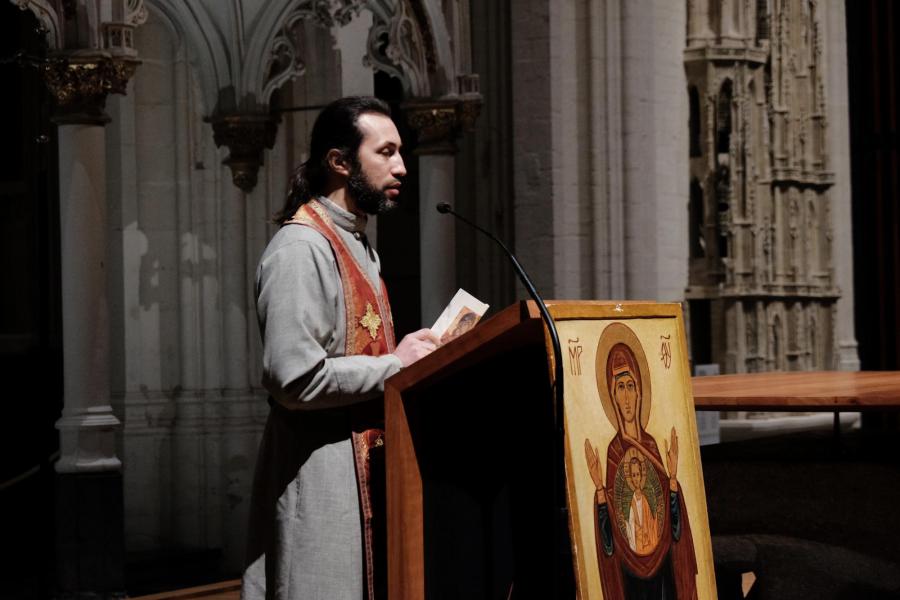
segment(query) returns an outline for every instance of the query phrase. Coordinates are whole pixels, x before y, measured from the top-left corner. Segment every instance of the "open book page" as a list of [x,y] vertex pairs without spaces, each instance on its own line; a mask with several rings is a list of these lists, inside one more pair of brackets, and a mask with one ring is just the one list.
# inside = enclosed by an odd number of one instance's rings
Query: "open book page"
[[480,301],[464,290],[459,289],[431,329],[440,339],[441,345],[445,344],[473,328],[490,306]]

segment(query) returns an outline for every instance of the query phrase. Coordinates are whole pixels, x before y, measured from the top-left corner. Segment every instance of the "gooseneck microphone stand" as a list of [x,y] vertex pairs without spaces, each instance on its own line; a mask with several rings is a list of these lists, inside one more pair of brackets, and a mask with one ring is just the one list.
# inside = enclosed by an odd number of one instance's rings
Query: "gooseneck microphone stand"
[[499,245],[511,262],[518,277],[536,304],[549,333],[554,357],[554,413],[556,429],[555,447],[557,460],[552,461],[553,466],[555,506],[560,512],[555,528],[557,545],[554,568],[556,591],[560,590],[564,567],[559,556],[568,540],[564,534],[569,526],[565,505],[565,483],[559,461],[564,460],[564,376],[561,347],[556,326],[543,299],[536,289],[532,281],[515,256],[502,241],[490,232],[457,213],[446,203],[438,203],[435,208],[439,213],[449,214],[485,235]]

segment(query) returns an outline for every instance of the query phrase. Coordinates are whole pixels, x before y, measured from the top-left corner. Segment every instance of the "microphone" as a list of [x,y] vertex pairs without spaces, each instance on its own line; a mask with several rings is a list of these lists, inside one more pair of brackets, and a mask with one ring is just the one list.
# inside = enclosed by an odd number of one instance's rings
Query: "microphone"
[[[491,233],[454,211],[448,203],[443,202],[436,205],[436,210],[442,214],[449,214],[485,235],[498,244],[508,257],[521,282],[537,305],[548,330],[554,355],[554,413],[556,424],[555,448],[559,460],[564,460],[565,452],[564,405],[564,376],[561,347],[557,329],[546,305],[530,278],[515,256],[500,239]],[[554,556],[555,597],[571,597],[569,586],[566,579],[566,573],[570,573],[571,563],[569,541],[565,534],[568,530],[568,515],[565,503],[565,483],[563,470],[559,468],[557,461],[553,461],[554,495],[555,504],[560,511],[555,524],[557,552]]]
[[531,279],[527,274],[515,256],[500,239],[491,233],[454,211],[448,203],[443,202],[436,205],[436,210],[442,214],[449,214],[487,236],[501,247],[511,262],[516,273],[531,297],[537,305],[549,332],[554,353],[555,383],[555,416],[558,428],[561,432],[564,428],[563,415],[563,381],[564,375],[562,363],[562,355],[558,332],[546,304],[536,289]]
[[[555,446],[558,459],[564,461],[565,451],[564,405],[564,375],[561,346],[557,329],[546,305],[530,278],[515,256],[500,239],[491,233],[454,211],[448,203],[443,202],[436,205],[436,210],[442,214],[449,214],[485,235],[499,245],[509,259],[518,277],[537,305],[543,320],[548,330],[554,355],[554,415],[556,423],[556,433]],[[559,466],[557,461],[553,461],[554,503],[559,511],[555,525],[555,532],[557,551],[554,556],[554,597],[571,597],[573,591],[566,575],[571,573],[571,553],[568,536],[568,513],[565,502],[566,497],[564,471]]]

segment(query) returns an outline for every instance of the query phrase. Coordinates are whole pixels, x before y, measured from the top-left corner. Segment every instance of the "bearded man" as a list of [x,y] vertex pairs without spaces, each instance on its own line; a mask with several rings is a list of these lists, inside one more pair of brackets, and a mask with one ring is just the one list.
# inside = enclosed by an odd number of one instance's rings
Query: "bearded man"
[[366,216],[383,213],[396,205],[406,168],[400,153],[401,140],[386,103],[368,96],[339,99],[322,110],[313,127],[308,161],[295,172],[284,208],[274,218],[282,226],[267,246],[258,266],[256,284],[258,320],[263,341],[263,384],[270,394],[270,412],[259,453],[252,497],[247,559],[242,584],[243,599],[372,599],[383,582],[374,581],[373,506],[370,452],[384,445],[378,427],[385,379],[434,350],[438,341],[428,328],[408,335],[395,347],[391,314],[376,252],[365,239]]

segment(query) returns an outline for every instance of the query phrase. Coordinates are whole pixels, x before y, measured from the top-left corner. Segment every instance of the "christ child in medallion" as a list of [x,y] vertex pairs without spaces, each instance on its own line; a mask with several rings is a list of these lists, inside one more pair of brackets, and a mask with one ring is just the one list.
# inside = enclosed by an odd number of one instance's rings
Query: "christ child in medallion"
[[598,345],[596,374],[599,394],[604,410],[617,431],[607,448],[605,481],[599,449],[585,438],[585,454],[588,470],[595,487],[594,504],[595,534],[602,591],[606,600],[629,599],[673,598],[688,600],[697,598],[696,574],[697,566],[688,517],[681,488],[677,479],[678,455],[678,438],[674,426],[666,443],[664,462],[655,439],[644,429],[649,419],[651,399],[649,369],[644,352],[635,334],[626,325],[615,323],[605,328]]
[[655,481],[656,485],[650,487],[650,493],[644,492],[647,485],[647,462],[632,447],[626,454],[624,464],[625,478],[631,497],[627,519],[625,524],[629,547],[639,555],[645,555],[650,553],[658,542],[660,535],[658,526],[657,509],[661,509],[662,505],[659,501],[659,483]]

